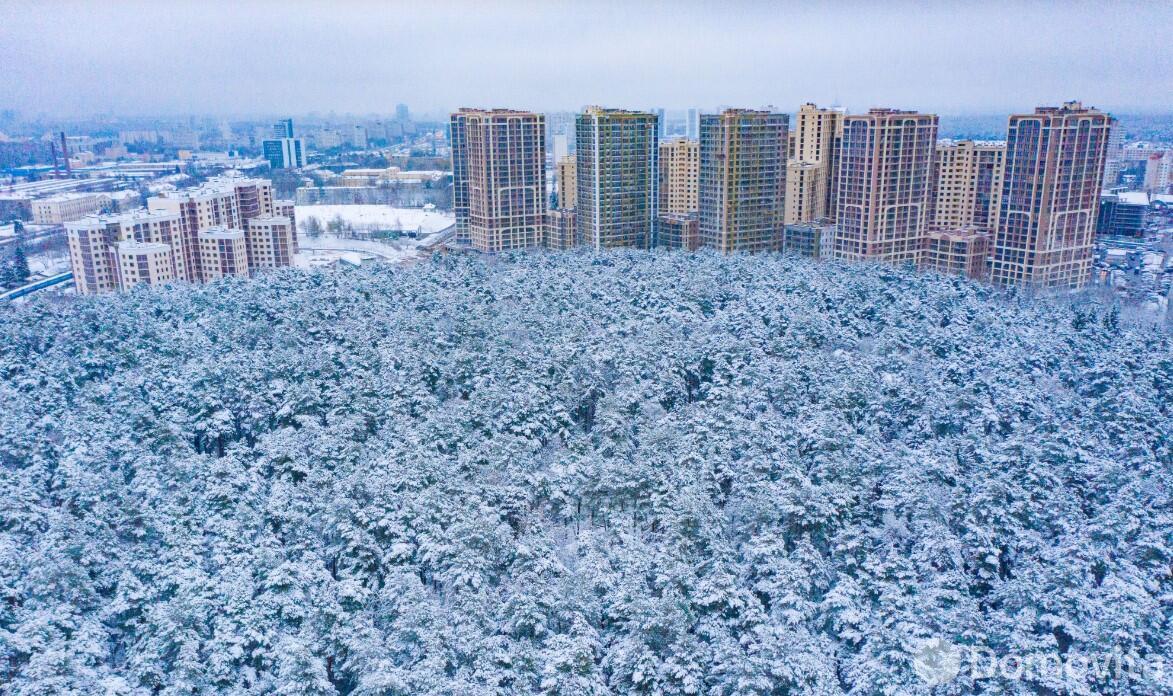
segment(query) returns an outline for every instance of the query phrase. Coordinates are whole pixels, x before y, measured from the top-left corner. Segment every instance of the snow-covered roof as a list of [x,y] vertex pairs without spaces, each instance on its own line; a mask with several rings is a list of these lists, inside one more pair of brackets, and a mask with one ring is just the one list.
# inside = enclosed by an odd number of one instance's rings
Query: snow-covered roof
[[1119,202],[1134,205],[1149,205],[1149,197],[1147,193],[1139,191],[1128,191],[1117,194]]

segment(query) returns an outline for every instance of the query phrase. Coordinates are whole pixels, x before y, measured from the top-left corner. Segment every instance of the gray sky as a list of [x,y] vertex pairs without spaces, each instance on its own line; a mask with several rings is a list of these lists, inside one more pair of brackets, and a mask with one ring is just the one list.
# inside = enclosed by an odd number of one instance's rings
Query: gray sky
[[961,113],[1002,113],[1073,98],[1116,111],[1173,111],[1173,2],[879,2],[675,2],[527,2],[439,0],[419,2],[200,0],[0,1],[0,106],[31,115],[156,114],[390,113],[402,101],[416,112],[443,112],[462,105],[575,110],[585,104],[632,107],[776,106],[791,111],[804,101],[844,105],[856,111],[879,105]]

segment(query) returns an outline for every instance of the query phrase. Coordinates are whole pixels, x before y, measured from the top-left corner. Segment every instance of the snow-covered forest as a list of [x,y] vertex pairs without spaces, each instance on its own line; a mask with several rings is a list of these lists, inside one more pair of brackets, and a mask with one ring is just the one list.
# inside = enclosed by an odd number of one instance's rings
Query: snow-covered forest
[[[1032,301],[957,280],[883,267],[819,264],[776,256],[569,253],[479,259],[437,258],[414,266],[279,272],[259,279],[0,308],[0,692],[7,694],[830,694],[930,693],[909,665],[909,647],[930,636],[1022,655],[1116,650],[1173,659],[1173,347],[1168,333],[1132,323],[1094,301]],[[1072,684],[962,676],[932,693],[1067,693]],[[1083,693],[1173,694],[1173,667],[1164,674],[1083,686]]]

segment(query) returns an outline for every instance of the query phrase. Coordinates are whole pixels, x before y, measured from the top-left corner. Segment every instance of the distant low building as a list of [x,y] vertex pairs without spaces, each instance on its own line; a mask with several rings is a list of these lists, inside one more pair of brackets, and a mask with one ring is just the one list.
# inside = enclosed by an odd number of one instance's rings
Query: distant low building
[[1096,230],[1097,235],[1106,236],[1123,236],[1140,237],[1144,235],[1144,225],[1150,202],[1148,194],[1141,192],[1121,192],[1102,195]]
[[687,213],[664,213],[659,216],[657,227],[657,246],[662,248],[695,251],[700,245],[699,218],[697,211]]
[[991,234],[982,228],[960,228],[951,230],[931,230],[926,234],[924,247],[919,265],[922,270],[931,271],[949,275],[960,275],[976,280],[986,280],[989,275],[989,257],[991,250]]
[[576,215],[574,209],[555,209],[547,212],[544,242],[547,248],[558,250],[568,250],[578,245],[576,225]]
[[794,254],[812,258],[825,258],[831,256],[834,250],[835,224],[828,219],[824,218],[805,222],[784,225],[781,246],[781,252],[788,254]]
[[60,195],[34,200],[31,204],[32,222],[36,224],[54,225],[79,219],[87,215],[99,212],[111,204],[110,198],[102,194],[90,193],[66,193]]

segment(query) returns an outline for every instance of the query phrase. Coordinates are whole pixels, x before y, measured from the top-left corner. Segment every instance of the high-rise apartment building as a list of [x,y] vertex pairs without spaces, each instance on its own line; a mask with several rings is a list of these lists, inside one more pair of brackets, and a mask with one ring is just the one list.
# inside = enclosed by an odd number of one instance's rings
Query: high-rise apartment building
[[728,109],[719,114],[704,114],[700,118],[699,231],[701,244],[724,252],[777,250],[781,240],[785,194],[786,156],[788,116],[779,112]]
[[282,216],[266,215],[248,219],[246,223],[246,243],[248,259],[248,268],[250,272],[285,267],[293,265],[293,256],[296,252],[296,234],[291,219]]
[[468,242],[473,249],[490,253],[541,245],[546,219],[546,139],[545,117],[539,113],[501,109],[489,110],[463,109],[452,115],[454,174],[454,191],[460,190],[460,207],[456,213],[465,219]]
[[209,180],[201,186],[193,189],[162,193],[147,200],[149,211],[178,214],[182,222],[182,237],[175,251],[182,260],[184,271],[177,278],[193,282],[207,279],[201,267],[202,259],[198,234],[200,230],[216,227],[239,230],[246,230],[249,219],[274,215],[274,200],[271,181],[264,179],[237,177],[220,177]]
[[931,227],[941,230],[950,230],[970,228],[992,230],[998,209],[997,200],[1000,195],[1006,148],[1005,142],[979,142],[964,140],[955,142],[937,143],[934,164],[934,200]]
[[1121,172],[1125,164],[1123,148],[1123,129],[1118,127],[1117,119],[1113,118],[1111,122],[1106,160],[1103,186],[1105,190],[1110,189],[1118,183]]
[[659,208],[661,213],[675,213],[684,214],[698,211],[700,151],[700,141],[681,138],[675,138],[659,143]]
[[658,127],[657,132],[657,138],[660,142],[667,138],[667,127],[666,110],[663,108],[654,108],[651,111],[657,118]]
[[248,247],[244,231],[216,226],[200,230],[198,234],[199,255],[203,278],[207,282],[229,276],[248,277]]
[[557,160],[556,173],[556,185],[558,208],[563,209],[572,209],[576,208],[577,186],[577,164],[575,155],[568,155]]
[[788,139],[788,155],[785,222],[790,224],[828,218],[834,214],[832,203],[832,185],[838,141],[841,136],[845,113],[841,108],[820,108],[810,102],[800,107]]
[[851,260],[874,260],[892,263],[918,263],[931,216],[933,161],[938,125],[937,115],[889,109],[872,109],[866,114],[844,116],[842,138],[838,150],[835,179],[836,215],[835,257]]
[[[65,223],[67,233],[71,265],[76,289],[80,294],[95,294],[126,289],[138,282],[164,282],[187,277],[183,258],[173,250],[181,243],[183,226],[180,216],[175,213],[136,211],[117,215],[92,216]],[[171,254],[162,255],[157,245],[169,247]],[[146,259],[148,268],[140,272],[140,259]]]
[[648,248],[654,241],[658,207],[658,118],[651,113],[589,107],[576,119],[576,157],[577,173],[576,220],[580,237],[585,245],[598,249],[606,247],[629,247]]
[[1038,107],[1033,114],[1017,114],[1009,117],[1004,175],[994,242],[991,279],[995,284],[1040,289],[1076,289],[1084,286],[1091,278],[1095,229],[1112,120],[1111,115],[1070,101],[1059,107]]
[[474,111],[474,109],[462,108],[461,110],[450,115],[449,130],[449,141],[453,170],[453,209],[455,220],[455,229],[454,233],[456,244],[467,245],[470,239],[469,234],[468,169],[469,156],[466,137],[465,115]]

